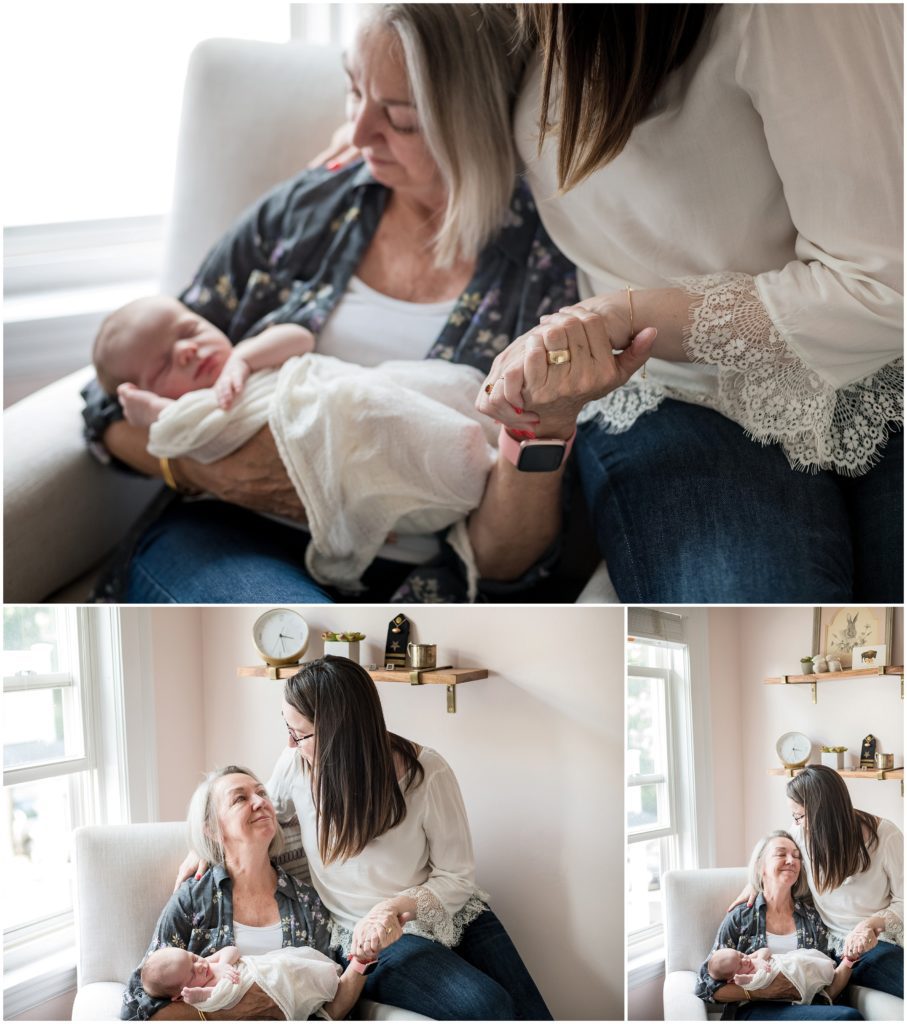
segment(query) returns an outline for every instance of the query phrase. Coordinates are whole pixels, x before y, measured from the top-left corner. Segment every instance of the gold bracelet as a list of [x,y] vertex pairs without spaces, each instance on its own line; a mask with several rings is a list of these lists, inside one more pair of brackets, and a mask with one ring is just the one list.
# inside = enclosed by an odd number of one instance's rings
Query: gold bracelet
[[[629,313],[629,334],[631,342],[634,336],[634,315],[632,297],[633,290],[629,284],[625,284],[627,294]],[[644,363],[641,373],[641,379],[647,379],[647,365]]]
[[169,458],[165,456],[159,457],[159,463],[163,480],[167,487],[176,492],[182,493],[176,482],[171,469]]

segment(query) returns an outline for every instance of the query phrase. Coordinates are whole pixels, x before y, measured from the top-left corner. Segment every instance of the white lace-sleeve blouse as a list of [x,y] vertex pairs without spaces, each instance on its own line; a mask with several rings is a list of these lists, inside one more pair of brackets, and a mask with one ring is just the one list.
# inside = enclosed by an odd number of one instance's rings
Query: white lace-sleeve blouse
[[904,854],[903,833],[890,821],[880,818],[878,830],[879,843],[872,852],[870,867],[865,871],[849,877],[837,889],[824,893],[817,892],[802,827],[794,828],[791,833],[800,847],[814,903],[828,929],[832,941],[839,954],[843,949],[843,942],[848,933],[860,922],[877,915],[884,921],[886,927],[879,938],[903,946],[904,887]]
[[564,195],[556,195],[556,131],[537,156],[539,65],[531,69],[516,112],[516,139],[544,225],[557,245],[579,267],[580,291],[585,296],[625,289],[679,286],[696,296],[685,340],[691,364],[650,360],[648,375],[586,407],[582,418],[600,417],[613,430],[623,430],[666,397],[702,403],[740,423],[757,442],[780,442],[793,467],[862,474],[878,459],[890,422],[903,419],[902,254],[902,61],[903,21],[898,5],[725,4],[685,64],[675,72],[621,154]]
[[396,827],[369,843],[363,852],[347,860],[325,864],[319,854],[316,813],[308,776],[302,771],[297,750],[287,747],[279,758],[267,787],[281,821],[297,815],[312,884],[339,927],[333,938],[347,949],[354,924],[381,900],[404,894],[416,900],[417,920],[406,925],[404,931],[425,935],[452,947],[459,943],[464,928],[486,908],[487,895],[476,887],[471,836],[462,797],[454,773],[440,754],[424,746],[418,758],[425,772],[423,781],[405,791],[406,817]]

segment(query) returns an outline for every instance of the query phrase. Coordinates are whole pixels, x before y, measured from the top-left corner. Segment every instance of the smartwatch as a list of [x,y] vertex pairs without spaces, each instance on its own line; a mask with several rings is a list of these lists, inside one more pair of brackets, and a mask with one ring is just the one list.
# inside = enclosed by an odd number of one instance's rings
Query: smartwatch
[[353,970],[363,975],[369,975],[374,971],[378,964],[378,959],[367,962],[361,961],[357,956],[350,954],[348,959]]
[[501,454],[519,470],[525,472],[551,472],[559,469],[570,453],[576,436],[575,430],[568,440],[540,438],[518,441],[502,426],[499,435],[499,447]]

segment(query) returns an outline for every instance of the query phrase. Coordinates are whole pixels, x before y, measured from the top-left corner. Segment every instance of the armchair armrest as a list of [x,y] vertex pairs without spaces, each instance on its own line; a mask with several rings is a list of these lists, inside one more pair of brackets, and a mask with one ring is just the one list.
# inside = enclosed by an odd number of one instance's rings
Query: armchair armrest
[[87,451],[82,436],[80,388],[94,372],[86,367],[19,401],[4,412],[4,600],[8,602],[41,601],[94,566],[117,543],[161,486],[161,482],[122,474],[98,464]]
[[664,1021],[708,1021],[708,1009],[706,1004],[695,995],[696,974],[691,971],[675,971],[666,975],[663,990]]

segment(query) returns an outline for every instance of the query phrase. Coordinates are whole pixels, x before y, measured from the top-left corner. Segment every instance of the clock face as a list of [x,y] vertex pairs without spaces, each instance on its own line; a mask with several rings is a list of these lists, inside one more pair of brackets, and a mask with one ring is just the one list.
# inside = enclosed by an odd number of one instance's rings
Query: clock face
[[807,763],[812,749],[812,742],[807,736],[798,732],[788,732],[779,738],[776,744],[776,751],[783,764],[787,767],[801,767]]
[[291,609],[277,608],[265,612],[257,619],[253,627],[253,641],[259,653],[269,665],[284,665],[293,664],[299,661],[307,648],[309,633],[308,627],[301,615]]

